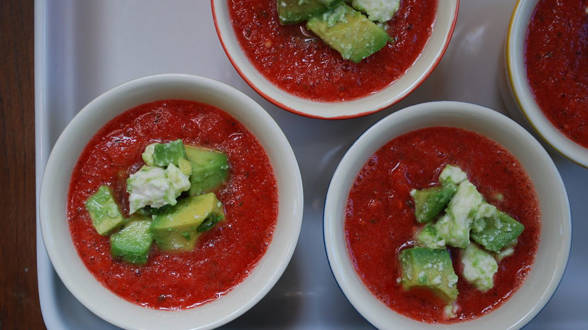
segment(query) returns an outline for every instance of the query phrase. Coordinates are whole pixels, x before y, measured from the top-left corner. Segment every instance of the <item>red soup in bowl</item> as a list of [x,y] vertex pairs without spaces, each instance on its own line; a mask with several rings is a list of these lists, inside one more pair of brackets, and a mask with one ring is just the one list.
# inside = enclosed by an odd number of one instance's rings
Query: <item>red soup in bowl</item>
[[[532,266],[539,243],[540,229],[540,211],[533,185],[518,161],[504,148],[487,138],[463,129],[443,127],[432,127],[413,131],[395,138],[387,143],[371,156],[359,172],[350,190],[345,211],[345,234],[348,252],[355,270],[366,286],[376,297],[394,311],[416,320],[429,323],[449,323],[474,319],[494,310],[507,300],[521,286]],[[430,229],[439,234],[442,240],[423,239],[422,233],[430,234]],[[422,207],[423,203],[441,203],[437,209]],[[454,226],[450,232],[443,224],[447,217]],[[457,232],[466,222],[468,226],[462,228],[462,237]]]
[[418,58],[431,34],[437,8],[437,0],[402,0],[397,11],[391,19],[385,23],[386,30],[392,41],[374,54],[358,63],[343,59],[341,55],[306,29],[304,23],[288,25],[280,25],[276,0],[243,0],[241,1],[229,1],[230,13],[234,29],[240,44],[250,61],[261,74],[279,88],[294,95],[316,101],[331,102],[357,99],[378,92],[400,77]]
[[[184,309],[200,305],[218,298],[243,281],[265,252],[271,241],[278,214],[278,195],[276,181],[268,157],[257,139],[239,122],[223,111],[207,104],[180,100],[167,100],[144,104],[128,110],[110,121],[98,131],[84,149],[74,168],[69,189],[67,215],[72,238],[78,253],[88,269],[103,285],[124,299],[142,306],[159,309]],[[216,206],[224,214],[220,222],[198,227],[197,240],[192,240],[190,250],[169,251],[161,249],[156,237],[138,264],[126,261],[138,261],[111,247],[115,233],[108,235],[97,233],[87,202],[101,187],[107,187],[119,209],[121,218],[131,218],[130,200],[136,200],[129,194],[130,178],[146,166],[144,152],[150,144],[162,144],[179,140],[186,146],[195,146],[214,153],[223,154],[229,165],[222,168],[228,173],[225,181],[211,191],[218,200]],[[192,190],[175,197],[179,200],[191,198]],[[118,230],[122,231],[129,226],[126,221]],[[144,221],[157,218],[154,213]],[[188,238],[191,234],[184,232],[183,237]]]
[[538,105],[552,124],[570,139],[588,149],[588,0],[539,0],[529,23],[526,41],[525,54],[527,74],[529,83]]

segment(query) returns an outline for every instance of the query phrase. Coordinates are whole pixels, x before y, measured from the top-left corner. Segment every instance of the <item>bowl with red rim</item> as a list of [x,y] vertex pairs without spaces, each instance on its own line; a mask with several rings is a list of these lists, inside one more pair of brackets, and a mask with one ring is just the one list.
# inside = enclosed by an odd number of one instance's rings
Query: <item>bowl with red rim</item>
[[[211,0],[212,12],[217,33],[224,50],[235,69],[248,84],[267,100],[284,109],[297,114],[313,118],[332,119],[341,119],[359,117],[382,110],[398,102],[408,95],[428,77],[440,61],[448,46],[454,30],[458,14],[459,0],[438,0],[436,9],[430,29],[430,35],[412,63],[403,73],[398,73],[395,79],[382,86],[363,95],[357,95],[349,99],[342,95],[342,99],[325,101],[317,98],[295,93],[282,88],[267,77],[275,75],[268,70],[267,75],[258,69],[242,46],[233,24],[230,1],[224,0]],[[325,79],[325,84],[331,83],[329,78],[320,78],[321,74],[316,74],[316,79]],[[376,69],[371,76],[377,79],[378,74]],[[312,70],[312,66],[307,70],[300,72],[301,75]],[[337,74],[338,68],[333,72],[324,74]],[[295,51],[289,50],[294,56]],[[305,31],[304,35],[311,32]],[[362,70],[359,65],[357,69]],[[360,65],[364,65],[365,60]]]
[[[490,109],[472,104],[456,102],[432,102],[412,106],[389,115],[371,127],[353,144],[343,157],[334,174],[328,190],[324,212],[324,241],[331,270],[342,291],[353,306],[371,323],[378,328],[434,329],[439,328],[472,329],[503,329],[520,328],[528,322],[543,308],[555,291],[565,270],[570,249],[571,231],[570,209],[565,188],[553,161],[539,143],[522,127],[507,117]],[[345,227],[348,198],[359,172],[375,152],[392,140],[408,133],[431,127],[457,128],[469,131],[493,141],[513,155],[535,188],[539,210],[540,233],[537,238],[537,250],[530,270],[525,279],[514,293],[496,309],[470,320],[446,324],[421,322],[395,311],[374,295],[357,271],[350,251]],[[392,274],[391,281],[396,279],[399,274]]]
[[[529,80],[528,69],[529,62],[526,53],[528,49],[528,41],[531,22],[540,0],[519,0],[514,7],[507,35],[505,51],[506,67],[505,66],[507,81],[512,95],[519,109],[538,133],[546,142],[563,155],[573,161],[588,168],[588,141],[581,142],[577,139],[570,137],[569,133],[565,132],[565,122],[557,123],[551,119],[556,114],[548,116],[541,106],[535,90]],[[584,101],[579,100],[575,111],[587,113],[588,107],[586,103],[582,104],[588,96],[584,95]],[[588,135],[588,123],[584,122],[582,134],[584,141]],[[559,79],[555,71],[544,77],[546,80]],[[564,56],[567,49],[558,42],[557,49],[562,51],[559,56]],[[557,95],[547,95],[541,98],[558,99],[561,95],[558,91]],[[567,120],[578,123],[578,119],[569,114]],[[558,6],[565,6],[575,3],[572,1],[561,2]],[[546,35],[545,40],[562,39]],[[544,62],[543,66],[551,66],[550,62]],[[581,7],[581,1],[577,1],[576,7]],[[586,8],[580,14],[587,15]],[[536,49],[540,50],[542,46],[534,45]],[[567,71],[572,65],[565,64]],[[565,104],[566,100],[557,103],[561,105]],[[571,80],[570,77],[563,77],[567,80]],[[547,43],[544,47],[551,47]],[[539,91],[539,93],[545,93],[545,91]],[[580,132],[577,127],[576,133]],[[568,18],[561,21],[568,21]],[[579,109],[583,106],[584,110]]]
[[[297,162],[289,143],[280,128],[264,109],[250,98],[233,88],[222,83],[201,77],[179,74],[164,74],[137,79],[114,88],[99,96],[83,108],[72,120],[59,137],[49,157],[42,181],[39,205],[40,209],[40,221],[45,247],[55,270],[68,290],[88,309],[108,322],[126,329],[200,329],[217,327],[234,319],[255,305],[273,286],[281,276],[289,262],[297,242],[302,220],[303,199],[302,182]],[[72,172],[80,154],[98,129],[128,109],[154,101],[171,99],[200,102],[220,109],[238,121],[252,133],[265,151],[276,179],[278,211],[272,237],[265,252],[242,281],[213,300],[192,308],[166,310],[143,307],[118,296],[101,283],[86,266],[74,245],[67,215],[68,193]]]

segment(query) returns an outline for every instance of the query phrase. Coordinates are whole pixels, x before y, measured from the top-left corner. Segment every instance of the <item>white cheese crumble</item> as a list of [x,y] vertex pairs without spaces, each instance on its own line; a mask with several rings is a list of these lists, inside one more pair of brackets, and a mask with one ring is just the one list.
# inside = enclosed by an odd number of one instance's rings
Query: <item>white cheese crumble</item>
[[496,207],[488,203],[484,202],[485,203],[482,203],[478,209],[476,216],[477,219],[486,218],[492,218],[496,215],[498,211]]
[[398,10],[400,5],[400,0],[353,0],[352,5],[355,9],[359,10],[367,14],[370,20],[378,22],[386,22],[390,20]]
[[469,234],[474,215],[483,201],[483,197],[477,190],[475,186],[468,181],[464,181],[459,184],[456,194],[450,202],[447,210],[447,214],[438,221],[435,226],[440,236],[444,238],[447,244],[456,247],[465,248],[469,243]]
[[464,181],[467,180],[467,174],[462,170],[459,167],[451,165],[446,165],[444,169],[442,171],[440,175],[440,181],[443,182],[451,182],[457,184],[459,184]]
[[474,244],[470,244],[465,250],[462,255],[463,273],[464,278],[475,286],[479,291],[486,292],[494,286],[493,280],[494,274],[498,271],[498,266],[496,261],[490,254],[479,248]]
[[167,205],[174,205],[177,203],[176,199],[182,192],[190,189],[190,182],[188,176],[184,175],[175,165],[171,164],[165,170],[158,167],[144,166],[138,171],[130,176],[127,181],[127,190],[129,194],[129,213],[132,214],[142,207],[149,206],[157,208]]

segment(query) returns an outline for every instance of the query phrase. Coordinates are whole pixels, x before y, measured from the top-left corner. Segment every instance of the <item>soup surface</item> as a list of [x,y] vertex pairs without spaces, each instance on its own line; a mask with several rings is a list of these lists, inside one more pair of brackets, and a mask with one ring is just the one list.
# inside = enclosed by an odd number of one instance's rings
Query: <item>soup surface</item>
[[539,106],[551,122],[555,126],[570,139],[583,146],[588,148],[588,0],[540,0],[536,7],[529,26],[526,43],[526,60],[528,80]]
[[[345,229],[348,251],[357,272],[365,284],[374,295],[392,309],[416,320],[431,323],[439,322],[446,323],[472,319],[494,310],[510,297],[521,285],[532,265],[539,241],[540,227],[540,213],[537,199],[532,183],[517,160],[506,150],[491,140],[469,131],[455,128],[433,127],[411,132],[391,140],[370,157],[358,174],[350,191],[346,208]],[[511,215],[525,226],[512,255],[499,262],[493,288],[483,294],[463,279],[463,271],[458,255],[458,249],[449,248],[454,268],[459,278],[457,285],[459,291],[456,318],[449,320],[443,317],[443,310],[446,304],[426,289],[404,290],[398,280],[401,275],[399,252],[403,249],[414,245],[414,235],[418,225],[416,221],[413,201],[409,193],[412,188],[421,189],[437,184],[439,173],[448,164],[456,165],[466,172],[470,181],[476,186],[488,202]]]
[[[271,241],[278,214],[277,186],[269,160],[262,147],[253,135],[241,124],[225,112],[206,104],[177,100],[166,100],[141,105],[118,116],[101,128],[84,149],[74,169],[70,185],[67,212],[71,234],[78,253],[87,267],[102,284],[118,295],[139,305],[160,309],[179,309],[193,307],[218,298],[246,278],[248,274],[264,254]],[[111,256],[109,238],[98,234],[83,203],[102,185],[110,186],[124,214],[128,216],[128,195],[126,191],[126,181],[130,174],[138,170],[144,162],[140,156],[147,145],[154,142],[170,141],[181,139],[187,144],[204,146],[224,152],[228,157],[230,168],[229,181],[216,192],[225,209],[226,220],[201,235],[193,252],[172,253],[159,251],[154,243],[147,264],[143,266],[135,266],[115,259]]]
[[279,24],[275,0],[244,0],[234,1],[228,0],[234,28],[240,43],[252,64],[269,80],[278,87],[297,96],[314,100],[331,102],[355,99],[379,91],[401,76],[416,60],[430,36],[437,8],[437,0],[402,0],[399,10],[388,23],[388,33],[395,41],[387,44],[383,49],[359,63],[344,60],[341,55],[304,28],[304,24],[283,26]]

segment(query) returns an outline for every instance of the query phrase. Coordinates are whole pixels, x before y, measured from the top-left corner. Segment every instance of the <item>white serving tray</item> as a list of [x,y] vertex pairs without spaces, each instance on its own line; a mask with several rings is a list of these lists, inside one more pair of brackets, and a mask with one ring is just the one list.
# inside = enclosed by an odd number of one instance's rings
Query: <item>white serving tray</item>
[[[326,192],[331,176],[341,157],[354,140],[373,123],[396,109],[427,101],[440,100],[455,100],[476,103],[504,112],[510,100],[503,103],[500,91],[503,86],[502,47],[514,0],[463,0],[454,37],[440,65],[426,82],[404,101],[390,109],[368,117],[341,121],[329,121],[304,118],[279,109],[263,99],[238,76],[222,50],[214,29],[209,0],[35,0],[35,21],[36,171],[37,193],[48,155],[57,137],[75,114],[92,99],[108,89],[132,79],[151,74],[169,72],[195,74],[222,81],[240,89],[262,105],[276,120],[290,140],[299,162],[305,189],[305,209],[302,231],[296,252],[283,277],[261,302],[241,317],[229,324],[226,328],[288,328],[355,329],[372,327],[351,306],[338,288],[329,268],[323,245],[322,226],[322,212]],[[572,249],[567,270],[559,288],[548,305],[529,325],[528,329],[588,329],[588,287],[585,283],[588,268],[588,171],[552,153],[568,190],[574,225]],[[51,266],[38,228],[37,233],[37,257],[40,303],[46,326],[50,329],[108,329],[115,328],[84,308],[65,288]]]

